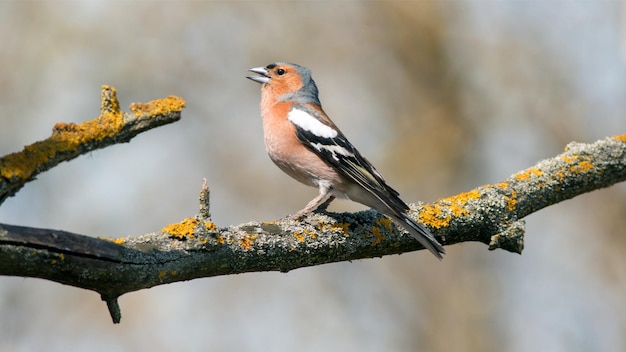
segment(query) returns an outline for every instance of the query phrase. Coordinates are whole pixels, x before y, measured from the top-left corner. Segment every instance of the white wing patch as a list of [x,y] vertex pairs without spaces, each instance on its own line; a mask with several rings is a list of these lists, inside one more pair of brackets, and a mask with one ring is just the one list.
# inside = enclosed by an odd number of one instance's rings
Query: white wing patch
[[339,162],[339,158],[336,154],[340,154],[346,157],[354,157],[354,154],[343,147],[342,147],[338,145],[326,145],[319,143],[311,143],[311,144],[316,150],[320,151],[324,150],[328,151],[332,153],[332,157]]
[[321,122],[316,118],[308,113],[299,109],[295,108],[288,112],[288,120],[290,121],[299,127],[316,135],[317,136],[325,138],[333,138],[338,135],[337,131]]

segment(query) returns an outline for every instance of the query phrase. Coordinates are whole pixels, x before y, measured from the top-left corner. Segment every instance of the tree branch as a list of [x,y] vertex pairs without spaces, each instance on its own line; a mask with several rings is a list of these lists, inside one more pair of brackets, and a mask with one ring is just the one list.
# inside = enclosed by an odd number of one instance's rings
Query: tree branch
[[[287,271],[297,268],[341,261],[375,257],[423,249],[410,235],[399,231],[389,219],[371,210],[357,213],[330,213],[314,214],[302,221],[284,220],[269,222],[253,222],[219,229],[210,219],[209,192],[205,182],[200,193],[200,213],[179,223],[167,225],[160,232],[114,240],[94,238],[62,231],[30,228],[0,224],[0,275],[37,277],[98,292],[106,302],[114,322],[119,322],[121,316],[117,298],[126,293],[163,284],[205,277],[260,271]],[[439,200],[431,204],[413,205],[412,212],[446,245],[468,241],[478,241],[489,245],[489,250],[499,248],[518,253],[523,249],[524,217],[545,207],[590,191],[610,186],[626,179],[626,135],[602,139],[592,144],[569,143],[565,152],[518,173],[499,183],[482,186],[468,192]]]
[[28,182],[34,180],[39,173],[46,171],[62,162],[73,159],[80,155],[118,143],[128,142],[138,134],[147,130],[177,121],[185,104],[183,99],[173,96],[163,99],[155,100],[145,104],[135,103],[130,106],[131,113],[124,113],[120,111],[115,88],[107,86],[102,86],[100,116],[81,124],[67,123],[58,123],[54,126],[52,135],[48,138],[25,147],[22,151],[7,155],[0,159],[0,204],[20,190]]

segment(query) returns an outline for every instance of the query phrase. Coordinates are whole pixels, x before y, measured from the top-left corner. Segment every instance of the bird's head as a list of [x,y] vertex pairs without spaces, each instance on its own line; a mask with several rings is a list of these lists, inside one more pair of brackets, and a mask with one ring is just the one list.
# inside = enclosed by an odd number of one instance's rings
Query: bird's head
[[271,98],[279,102],[284,101],[292,101],[302,103],[315,103],[319,104],[318,94],[318,90],[315,83],[312,78],[310,70],[305,67],[296,64],[284,62],[278,62],[262,67],[252,68],[248,70],[259,75],[257,76],[250,76],[246,78],[262,84],[263,98]]

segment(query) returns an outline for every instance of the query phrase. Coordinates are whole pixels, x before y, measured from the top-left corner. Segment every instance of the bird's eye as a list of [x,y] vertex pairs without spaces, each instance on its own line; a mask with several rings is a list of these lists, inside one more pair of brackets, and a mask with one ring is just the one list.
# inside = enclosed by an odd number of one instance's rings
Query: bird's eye
[[276,71],[278,75],[282,75],[286,73],[286,71],[284,69],[280,68],[278,69],[276,70],[278,71]]

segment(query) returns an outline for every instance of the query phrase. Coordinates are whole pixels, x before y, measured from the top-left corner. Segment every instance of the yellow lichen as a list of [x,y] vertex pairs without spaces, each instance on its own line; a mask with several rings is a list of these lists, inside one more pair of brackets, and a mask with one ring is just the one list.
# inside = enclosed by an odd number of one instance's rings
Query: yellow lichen
[[[571,165],[566,171],[572,173],[584,173],[588,172],[594,168],[594,165],[590,162],[583,159],[589,159],[585,156],[575,155],[569,156],[565,155],[567,156],[562,156],[562,160]],[[559,175],[557,178],[562,179],[563,176]]]
[[348,232],[350,225],[349,223],[338,223],[330,226],[331,230],[336,231],[341,231],[345,237],[349,237],[349,232]]
[[374,239],[371,244],[371,246],[374,246],[381,242],[385,238],[378,227],[372,227],[371,231],[375,238]]
[[161,230],[162,233],[167,233],[171,236],[178,239],[194,238],[194,229],[198,224],[198,220],[190,217],[185,219],[179,223],[173,224],[168,225]]
[[297,231],[293,233],[294,236],[298,242],[304,242],[306,235],[308,235],[312,238],[314,239],[317,237],[315,233],[315,232],[305,229],[301,230],[303,231]]
[[29,179],[33,174],[37,168],[46,163],[59,152],[75,149],[75,146],[66,144],[51,137],[43,141],[37,142],[25,147],[23,151],[7,155],[0,159],[0,175],[4,178],[9,179],[16,178],[24,180]]
[[122,244],[126,242],[125,238],[121,237],[117,239],[115,239],[111,242],[118,244]]
[[[80,124],[60,122],[54,126],[52,135],[46,139],[24,147],[23,151],[7,155],[0,159],[0,176],[6,179],[12,179],[27,180],[33,177],[36,171],[59,154],[67,155],[78,154],[78,147],[93,142],[98,142],[117,135],[124,126],[124,117],[117,100],[115,88],[106,85],[102,87],[101,100],[101,113],[99,117],[84,122]],[[155,115],[181,111],[185,106],[185,102],[182,98],[171,96],[165,99],[156,100],[145,104],[137,103],[131,105],[131,109],[136,115],[155,114]]]
[[393,225],[393,223],[391,219],[384,217],[386,218],[381,218],[376,221],[376,224],[382,226],[389,232],[391,232],[393,229],[392,223]]
[[138,116],[155,115],[162,115],[167,113],[176,112],[180,112],[185,107],[186,103],[182,98],[174,96],[169,96],[168,98],[151,101],[147,103],[134,103],[130,105],[130,109],[134,115]]
[[505,190],[509,187],[509,183],[507,182],[499,182],[501,183],[492,184],[491,186],[495,188],[499,188],[503,190]]
[[304,235],[300,232],[294,232],[293,234],[297,241],[299,242],[303,242],[305,238],[304,239]]
[[209,221],[205,221],[204,224],[205,228],[209,231],[216,231],[217,229],[217,227],[213,222]]
[[561,157],[564,161],[571,164],[571,163],[575,162],[578,157],[577,155],[569,156],[570,155],[565,155]]
[[504,198],[507,202],[507,204],[509,211],[513,211],[515,209],[517,201],[517,193],[514,189],[511,193],[511,197],[505,196]]
[[451,219],[451,215],[445,215],[442,209],[443,205],[437,204],[429,204],[423,206],[420,210],[419,217],[422,222],[426,223],[435,228],[441,228],[448,225]]
[[100,141],[108,137],[112,137],[120,131],[123,126],[123,117],[122,113],[118,111],[117,113],[111,112],[105,112],[96,118],[79,124],[59,122],[54,126],[52,135],[48,138],[42,141],[36,142],[25,147],[23,151],[7,155],[0,160],[0,175],[5,178],[9,179],[14,178],[25,180],[30,178],[38,168],[48,162],[59,153],[78,153],[76,149],[80,146],[91,142]]
[[529,179],[533,176],[542,176],[544,172],[540,170],[534,167],[533,167],[518,173],[519,174],[514,175],[515,179],[520,181]]
[[249,235],[251,234],[246,233],[243,238],[239,240],[239,243],[244,250],[249,250],[253,244],[255,239],[258,237],[255,235]]
[[217,238],[218,245],[219,244],[224,244],[225,242],[225,241],[222,235],[218,235]]
[[421,221],[435,228],[440,228],[448,226],[453,217],[464,216],[468,214],[467,209],[464,208],[468,201],[481,198],[480,192],[476,189],[450,197],[441,199],[436,203],[431,205],[425,205],[420,209],[419,216]]
[[569,170],[574,173],[585,173],[589,171],[594,168],[593,164],[587,161],[581,161],[576,164],[571,166]]
[[612,138],[618,141],[625,142],[626,144],[626,134],[622,134],[624,135],[620,135],[612,136]]
[[386,218],[381,218],[376,221],[376,225],[379,225],[371,228],[371,231],[375,238],[374,239],[371,245],[374,246],[381,242],[384,238],[384,236],[381,231],[381,227],[382,228],[389,232],[393,231],[393,225],[392,227],[393,221],[388,218],[384,217]]
[[[65,257],[66,256],[62,253],[60,253],[58,257],[61,261],[64,261]],[[58,262],[58,260],[56,259],[52,259],[51,262],[51,264],[57,264]]]
[[[159,271],[158,277],[159,281],[163,281],[168,275],[168,272],[166,271],[161,271],[160,273]],[[177,274],[178,274],[176,270],[172,270],[169,274],[171,276],[177,276]]]

